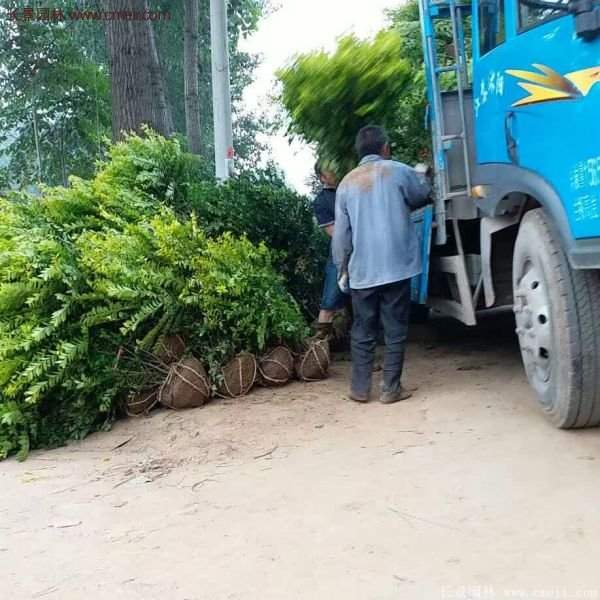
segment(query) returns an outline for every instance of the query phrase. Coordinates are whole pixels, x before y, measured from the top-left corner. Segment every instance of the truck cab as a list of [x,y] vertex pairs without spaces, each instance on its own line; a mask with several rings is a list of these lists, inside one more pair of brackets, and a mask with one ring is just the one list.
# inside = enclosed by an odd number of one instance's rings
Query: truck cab
[[[473,326],[482,310],[511,306],[514,311],[524,367],[544,412],[557,427],[567,428],[600,425],[600,6],[593,0],[474,0],[468,4],[447,0],[420,0],[420,8],[436,186],[434,208],[417,216],[429,268],[413,285],[413,299]],[[449,30],[451,51],[441,49]]]

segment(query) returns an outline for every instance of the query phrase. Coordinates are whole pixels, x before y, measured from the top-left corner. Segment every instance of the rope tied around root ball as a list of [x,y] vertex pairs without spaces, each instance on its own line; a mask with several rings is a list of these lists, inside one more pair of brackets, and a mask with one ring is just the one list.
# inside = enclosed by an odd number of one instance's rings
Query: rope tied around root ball
[[330,361],[328,343],[324,340],[311,342],[306,352],[299,356],[296,363],[296,372],[299,379],[306,382],[310,382],[319,381],[327,377]]
[[[160,387],[158,395],[160,403],[167,407],[176,409],[201,406],[210,398],[211,388],[205,369],[197,359],[191,358],[176,363],[172,365],[165,379]],[[182,381],[188,388],[187,392],[189,397],[190,389],[198,394],[192,394],[191,398],[182,397],[187,391],[178,389]]]
[[293,377],[294,371],[294,358],[290,350],[284,346],[278,346],[265,355],[260,361],[258,365],[261,382],[264,385],[278,386],[286,384]]
[[159,395],[157,387],[150,390],[142,390],[136,393],[131,394],[127,399],[125,408],[126,414],[130,417],[138,417],[145,416],[159,403]]
[[[256,358],[251,353],[241,353],[221,369],[222,381],[218,391],[218,395],[224,398],[236,398],[246,395],[252,388],[257,378],[258,368]],[[233,371],[233,375],[237,375],[237,384],[238,388],[237,392],[232,389],[236,382],[230,380]],[[250,375],[249,379],[245,381],[245,375]],[[247,372],[249,366],[251,371]]]

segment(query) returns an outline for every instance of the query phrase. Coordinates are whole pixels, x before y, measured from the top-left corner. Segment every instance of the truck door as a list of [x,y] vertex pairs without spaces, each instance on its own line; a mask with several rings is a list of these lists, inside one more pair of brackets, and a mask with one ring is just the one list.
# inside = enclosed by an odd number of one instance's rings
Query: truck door
[[476,3],[478,10],[474,12],[475,29],[479,37],[474,43],[474,69],[477,154],[479,163],[512,163],[542,176],[556,191],[564,203],[573,236],[579,238],[600,236],[600,81],[600,35],[580,36],[575,16],[566,11],[567,0],[559,0],[554,7],[532,0],[485,0]]
[[510,0],[475,0],[472,13],[474,26],[473,53],[474,62],[473,75],[473,104],[475,119],[477,163],[487,163],[510,162],[505,141],[504,124],[509,105],[505,92],[505,70],[510,52],[507,42],[507,8],[510,8]]
[[515,7],[513,52],[509,55],[506,72],[507,96],[509,103],[507,117],[515,144],[513,162],[540,174],[555,188],[562,200],[575,238],[600,236],[600,81],[600,37],[588,40],[576,35],[576,18],[562,10],[554,10],[533,6],[525,0],[518,0]]

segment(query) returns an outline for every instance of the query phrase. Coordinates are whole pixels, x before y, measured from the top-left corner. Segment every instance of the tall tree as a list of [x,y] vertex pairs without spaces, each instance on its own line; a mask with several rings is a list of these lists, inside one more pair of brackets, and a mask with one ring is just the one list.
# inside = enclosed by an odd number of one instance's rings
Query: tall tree
[[[260,160],[262,147],[256,136],[267,129],[268,125],[265,120],[245,112],[241,101],[244,89],[252,82],[254,70],[258,62],[258,58],[239,49],[239,40],[253,33],[268,4],[267,0],[229,0],[227,5],[228,15],[229,49],[231,76],[231,89],[233,105],[234,146],[236,151],[236,163],[242,162],[247,167]],[[181,44],[177,43],[189,22],[186,16],[184,3],[170,0],[157,0],[159,9],[169,11],[171,19],[155,28],[160,56],[163,62],[168,95],[173,109],[175,128],[178,132],[186,132],[185,94],[183,94],[184,64]],[[210,13],[208,0],[200,0],[199,5],[198,31],[199,41],[198,71],[199,75],[199,107],[202,154],[209,163],[213,161],[213,133],[210,35]]]
[[[101,157],[103,150],[102,139],[110,132],[110,108],[107,70],[102,60],[102,36],[98,36],[98,25],[91,23],[57,22],[19,19],[14,21],[5,7],[0,7],[0,188],[12,183],[19,186],[39,182],[54,185],[66,183],[69,175],[89,176],[93,172],[95,160]],[[56,0],[54,6],[67,12],[71,4],[61,0]]]
[[[156,42],[154,30],[151,20],[147,20],[146,23],[150,53],[150,69],[153,93],[155,101],[153,104],[154,116],[154,123],[160,123],[158,131],[164,130],[166,136],[174,133],[174,125],[171,107],[166,94],[162,65],[160,60]],[[147,8],[147,0],[145,4]]]
[[[112,105],[113,120],[112,127],[114,140],[121,139],[125,131],[138,130],[145,123],[166,137],[173,133],[173,122],[169,106],[166,98],[164,82],[151,20],[133,20],[115,19],[106,21],[106,36],[111,75]],[[142,13],[148,10],[147,0],[106,0],[106,10],[112,12],[135,12]]]
[[[103,157],[105,147],[103,140],[111,135],[111,85],[108,66],[116,48],[107,47],[108,34],[101,21],[91,18],[70,19],[69,14],[73,10],[86,11],[109,10],[109,0],[53,0],[52,7],[65,13],[65,21],[13,20],[5,2],[0,1],[0,189],[9,183],[23,185],[39,181],[52,185],[64,183],[70,174],[86,177],[93,172],[95,161]],[[127,111],[131,113],[129,102],[151,103],[142,116],[133,118],[126,124],[122,123],[118,99],[114,101],[116,130],[134,128],[136,122],[147,122],[160,131],[186,134],[184,78],[184,46],[181,42],[186,23],[184,3],[171,0],[151,0],[152,10],[170,15],[150,24],[145,21],[120,21],[129,38],[133,28],[141,24],[147,28],[142,38],[149,49],[145,57],[119,55],[116,60],[128,60],[132,69],[139,71],[141,63],[149,86],[128,86],[124,99]],[[257,58],[239,50],[238,41],[255,30],[267,0],[228,0],[231,72],[234,119],[234,142],[240,165],[249,167],[260,162],[262,147],[257,134],[267,130],[269,122],[246,112],[241,101],[243,90],[251,82]],[[209,2],[200,0],[198,24],[198,61],[200,141],[201,153],[209,164],[213,161]],[[40,6],[38,2],[26,2],[19,2],[21,17],[24,5]],[[139,0],[126,4],[144,8],[145,2]],[[130,51],[133,43],[121,45],[122,52]]]
[[189,151],[196,154],[202,154],[200,122],[199,83],[199,49],[198,45],[199,13],[198,0],[184,0],[184,19],[185,23],[184,36],[184,92],[186,132]]

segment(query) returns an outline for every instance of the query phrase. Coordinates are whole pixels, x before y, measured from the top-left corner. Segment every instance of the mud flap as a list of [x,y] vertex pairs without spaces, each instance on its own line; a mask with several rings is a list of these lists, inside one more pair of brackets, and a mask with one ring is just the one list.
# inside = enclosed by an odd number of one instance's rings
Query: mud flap
[[430,262],[430,253],[432,237],[433,211],[433,207],[429,206],[412,213],[412,220],[417,230],[423,270],[420,275],[415,276],[411,282],[411,301],[418,304],[426,304],[428,296],[428,286]]

